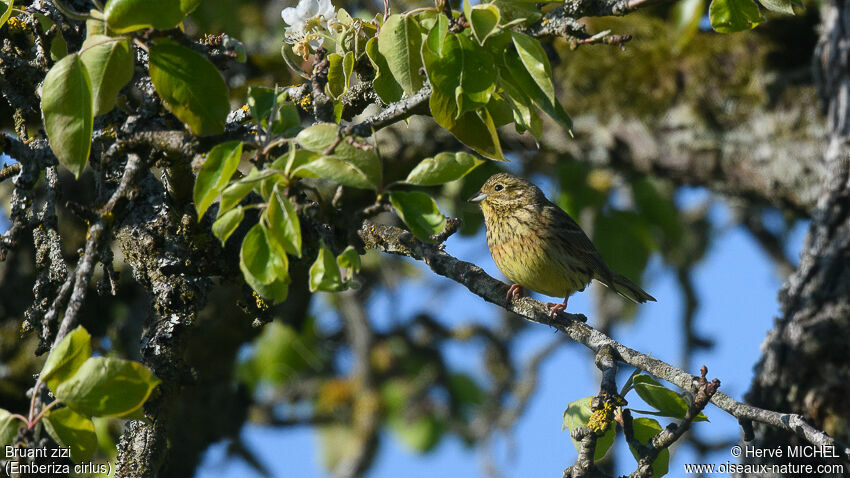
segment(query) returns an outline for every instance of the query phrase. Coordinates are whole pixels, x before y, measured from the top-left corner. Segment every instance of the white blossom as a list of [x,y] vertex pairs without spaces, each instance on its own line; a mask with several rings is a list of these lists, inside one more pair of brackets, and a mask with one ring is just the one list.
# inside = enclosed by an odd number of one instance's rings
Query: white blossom
[[330,0],[299,0],[297,6],[283,9],[280,15],[287,25],[286,32],[286,39],[288,43],[299,46],[299,50],[304,50],[304,41],[309,42],[309,46],[315,49],[322,45],[324,38],[321,33],[327,31],[329,21],[334,21],[336,14],[335,9]]

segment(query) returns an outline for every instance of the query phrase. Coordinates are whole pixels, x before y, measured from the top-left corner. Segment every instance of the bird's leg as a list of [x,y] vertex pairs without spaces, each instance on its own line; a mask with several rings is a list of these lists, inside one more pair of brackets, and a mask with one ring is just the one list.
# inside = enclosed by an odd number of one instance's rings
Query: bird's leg
[[547,307],[551,307],[549,315],[552,318],[556,317],[558,314],[566,309],[568,300],[570,298],[568,294],[564,299],[563,303],[559,304],[548,302],[546,303]]
[[517,297],[517,296],[522,297],[524,293],[523,287],[517,284],[512,284],[507,291],[506,300],[507,303],[511,303],[513,299]]

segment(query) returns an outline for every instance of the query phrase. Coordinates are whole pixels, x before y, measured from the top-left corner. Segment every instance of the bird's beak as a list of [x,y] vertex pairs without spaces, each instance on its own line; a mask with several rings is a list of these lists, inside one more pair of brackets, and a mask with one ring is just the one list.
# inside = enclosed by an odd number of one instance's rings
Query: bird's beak
[[468,200],[468,202],[480,202],[485,199],[487,198],[487,194],[484,193],[479,191],[479,192]]

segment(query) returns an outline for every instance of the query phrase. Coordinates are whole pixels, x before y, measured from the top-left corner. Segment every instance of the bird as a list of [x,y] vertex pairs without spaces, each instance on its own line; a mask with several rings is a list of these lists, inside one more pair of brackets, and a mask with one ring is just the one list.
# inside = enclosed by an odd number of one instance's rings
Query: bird
[[547,302],[552,317],[565,310],[570,296],[575,292],[583,291],[592,280],[597,280],[623,297],[637,303],[657,300],[635,283],[610,268],[580,226],[562,209],[547,199],[544,193],[533,183],[509,173],[498,173],[491,176],[469,201],[480,205],[484,218],[488,246],[495,264],[512,283],[505,300],[509,303],[526,288],[551,297],[564,297],[562,304]]

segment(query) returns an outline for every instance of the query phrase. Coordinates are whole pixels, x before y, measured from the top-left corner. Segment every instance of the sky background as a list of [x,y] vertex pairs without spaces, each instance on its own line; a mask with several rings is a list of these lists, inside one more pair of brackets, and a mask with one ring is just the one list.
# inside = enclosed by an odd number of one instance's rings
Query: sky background
[[[567,431],[561,431],[562,415],[569,402],[598,393],[599,379],[589,350],[570,342],[553,355],[542,366],[539,385],[526,410],[511,433],[498,436],[482,448],[468,449],[459,439],[446,435],[432,452],[422,455],[409,450],[389,432],[383,432],[378,455],[366,476],[373,478],[430,478],[444,474],[468,477],[487,476],[481,463],[486,451],[504,477],[560,476],[565,467],[575,462],[576,452]],[[716,200],[709,214],[718,232],[705,259],[694,270],[695,286],[701,300],[696,319],[696,333],[716,341],[713,349],[692,355],[693,366],[708,365],[710,378],[721,378],[723,392],[740,401],[748,390],[763,339],[779,312],[777,293],[782,283],[771,261],[745,230],[731,221],[728,207]],[[429,312],[448,326],[469,322],[493,323],[501,309],[468,292],[464,286],[434,275],[423,263],[410,260],[421,269],[424,279],[407,281],[393,302],[386,294],[377,294],[367,305],[372,322],[380,328],[392,312],[399,317],[409,317],[418,311]],[[654,257],[645,274],[645,287],[659,302],[641,305],[635,321],[615,326],[613,336],[623,344],[676,365],[681,356],[683,344],[681,321],[682,299],[673,273]],[[281,428],[247,425],[241,433],[245,443],[274,477],[327,477],[320,460],[321,444],[316,431],[308,427]],[[208,450],[195,478],[262,476],[240,460],[226,457],[227,442],[219,442]],[[482,266],[490,275],[505,280],[492,261],[482,233],[472,238],[450,237],[445,250],[456,257]],[[696,423],[692,430],[707,441],[726,439],[736,441],[740,433],[736,420],[711,404],[705,411],[711,423]],[[702,461],[687,447],[673,450],[669,476],[682,476],[684,463],[716,463],[737,462],[726,449],[711,454]],[[452,366],[483,378],[483,362],[475,347],[458,346],[445,351]],[[524,331],[518,345],[519,359],[525,359],[553,339],[553,329],[535,324]],[[613,448],[619,474],[632,472],[636,464],[620,434]],[[593,326],[592,293],[574,294],[569,303],[570,312],[586,314]],[[799,222],[788,239],[788,254],[796,264],[806,230],[806,223]],[[681,188],[676,201],[685,206],[696,204],[709,196],[703,189]],[[320,325],[336,320],[321,294],[313,304]],[[627,396],[631,407],[647,409],[633,391]],[[633,369],[621,367],[618,384],[620,388]],[[447,285],[448,290],[437,296],[434,285]],[[555,197],[553,188],[540,184],[550,197]]]

